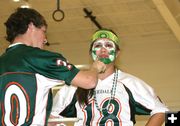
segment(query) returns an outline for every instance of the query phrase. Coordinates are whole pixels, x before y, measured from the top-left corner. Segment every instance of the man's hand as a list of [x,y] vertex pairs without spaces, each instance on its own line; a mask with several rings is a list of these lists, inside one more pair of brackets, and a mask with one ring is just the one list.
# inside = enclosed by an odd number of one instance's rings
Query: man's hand
[[94,61],[91,67],[91,69],[97,69],[95,70],[99,73],[104,73],[106,69],[106,65],[102,62],[97,59],[97,60]]

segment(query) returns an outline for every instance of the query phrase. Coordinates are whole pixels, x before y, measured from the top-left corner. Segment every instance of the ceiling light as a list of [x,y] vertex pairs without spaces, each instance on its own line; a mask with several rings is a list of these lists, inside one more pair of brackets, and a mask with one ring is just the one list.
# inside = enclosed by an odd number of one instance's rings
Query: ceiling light
[[22,5],[19,7],[24,8],[30,8],[30,6],[28,5]]
[[24,8],[30,8],[30,4],[29,4],[26,2],[19,7]]
[[15,2],[19,2],[21,0],[12,0]]

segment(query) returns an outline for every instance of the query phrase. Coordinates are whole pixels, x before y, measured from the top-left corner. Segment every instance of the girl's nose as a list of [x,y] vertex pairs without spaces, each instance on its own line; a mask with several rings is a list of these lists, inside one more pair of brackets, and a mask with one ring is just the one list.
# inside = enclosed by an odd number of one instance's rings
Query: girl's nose
[[104,51],[108,51],[107,50],[103,45],[103,48],[102,46],[100,50],[104,52]]

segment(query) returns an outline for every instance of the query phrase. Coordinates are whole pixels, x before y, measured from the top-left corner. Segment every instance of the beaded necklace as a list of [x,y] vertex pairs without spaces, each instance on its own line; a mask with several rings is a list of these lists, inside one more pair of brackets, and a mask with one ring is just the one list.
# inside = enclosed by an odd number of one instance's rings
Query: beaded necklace
[[108,103],[106,107],[102,108],[100,108],[97,102],[96,93],[96,91],[93,92],[95,103],[96,108],[102,113],[104,110],[109,111],[110,106],[112,98],[113,100],[116,92],[117,83],[118,75],[118,71],[119,70],[115,69],[114,78],[113,77],[113,82],[112,86],[110,100],[109,98]]

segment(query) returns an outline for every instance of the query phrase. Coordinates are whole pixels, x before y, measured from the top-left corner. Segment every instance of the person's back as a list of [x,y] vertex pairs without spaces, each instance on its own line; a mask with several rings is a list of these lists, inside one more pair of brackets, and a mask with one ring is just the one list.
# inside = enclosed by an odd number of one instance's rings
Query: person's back
[[[36,107],[36,97],[38,89],[36,83],[36,81],[35,74],[27,73],[18,73],[20,72],[15,73],[9,72],[11,73],[7,73],[0,76],[1,81],[2,80],[0,85],[1,95],[0,101],[2,102],[1,105],[1,109],[0,113],[2,122],[1,121],[2,125],[7,125],[8,123],[8,126],[13,125],[21,125],[25,123],[26,123],[27,126],[31,124],[33,120],[32,120],[35,113]],[[43,116],[44,117],[45,112],[40,118]]]
[[[24,125],[37,124],[44,124],[47,117],[48,117],[50,111],[51,105],[49,99],[52,100],[51,95],[51,91],[49,94],[49,88],[53,86],[52,82],[49,81],[52,80],[43,76],[39,73],[43,72],[42,73],[44,76],[43,70],[35,70],[37,69],[35,64],[39,63],[40,64],[41,64],[43,69],[43,67],[44,61],[40,62],[36,62],[36,59],[39,55],[39,61],[41,60],[40,56],[43,56],[40,49],[38,48],[32,48],[32,47],[21,44],[20,44],[7,49],[6,53],[3,54],[0,58],[0,78],[1,82],[0,85],[1,95],[0,99],[1,103],[1,110],[0,112],[2,122],[3,125],[8,124],[8,126],[11,125],[19,125],[26,124]],[[43,54],[49,54],[45,50]],[[55,83],[60,83],[60,80]],[[44,122],[39,122],[41,121],[39,120],[44,121]],[[24,53],[24,52],[28,52],[29,53]],[[36,54],[36,58],[34,57]],[[38,71],[40,72],[38,73],[36,72]],[[17,48],[19,49],[14,49]],[[43,82],[44,84],[41,83]]]
[[[24,56],[25,58],[27,54],[32,53],[33,53],[31,49],[33,49],[29,46],[26,46],[22,44],[19,45],[17,45],[13,47],[7,49],[5,53],[0,57],[0,64],[1,68],[0,70],[0,74],[2,74],[6,72],[18,72],[16,71],[23,72],[33,72],[32,70],[30,71],[31,70],[26,68],[28,68],[28,66],[24,60],[22,60]],[[28,51],[28,53],[24,52],[27,51]],[[15,48],[19,48],[18,50]]]

